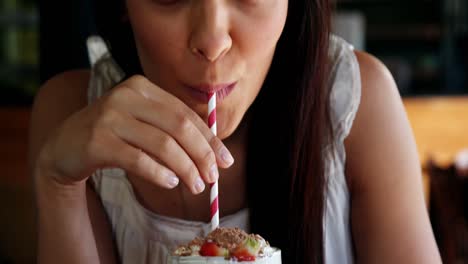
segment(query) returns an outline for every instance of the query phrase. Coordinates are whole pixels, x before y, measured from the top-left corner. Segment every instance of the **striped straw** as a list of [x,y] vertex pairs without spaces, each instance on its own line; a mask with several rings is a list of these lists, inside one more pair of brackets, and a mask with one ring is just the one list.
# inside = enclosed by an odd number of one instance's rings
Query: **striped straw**
[[[219,217],[218,194],[218,180],[211,185],[210,198],[211,220],[211,226],[212,230],[213,230],[219,227]],[[216,93],[209,93],[208,112],[208,125],[215,136],[217,133],[216,118]]]

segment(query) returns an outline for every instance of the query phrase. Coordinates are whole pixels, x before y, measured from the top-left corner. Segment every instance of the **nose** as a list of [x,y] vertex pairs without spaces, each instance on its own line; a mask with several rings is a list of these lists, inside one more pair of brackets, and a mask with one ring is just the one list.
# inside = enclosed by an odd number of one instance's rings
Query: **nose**
[[227,8],[225,5],[224,1],[212,0],[200,0],[194,9],[192,15],[192,28],[189,40],[189,47],[191,52],[198,57],[213,63],[224,56],[232,47],[232,40],[229,31],[229,20]]

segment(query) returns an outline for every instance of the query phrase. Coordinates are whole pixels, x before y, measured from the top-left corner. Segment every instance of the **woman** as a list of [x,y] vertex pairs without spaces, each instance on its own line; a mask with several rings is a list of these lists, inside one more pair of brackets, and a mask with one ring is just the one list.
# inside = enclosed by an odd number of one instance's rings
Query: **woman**
[[[127,78],[108,87],[95,75],[86,70],[71,71],[56,76],[43,85],[34,103],[31,134],[31,158],[37,193],[39,236],[39,263],[113,263],[119,260],[126,263],[162,263],[172,246],[208,232],[209,226],[209,191],[205,187],[219,178],[221,226],[235,225],[263,235],[274,245],[282,249],[284,263],[441,263],[424,205],[419,164],[415,145],[395,83],[388,71],[379,61],[367,54],[355,51],[341,39],[329,35],[330,6],[327,0],[241,0],[229,1],[207,0],[145,0],[101,1],[97,5],[99,33],[108,40],[114,58],[126,74]],[[218,98],[217,115],[218,137],[214,136],[207,127],[207,93],[216,91]]]

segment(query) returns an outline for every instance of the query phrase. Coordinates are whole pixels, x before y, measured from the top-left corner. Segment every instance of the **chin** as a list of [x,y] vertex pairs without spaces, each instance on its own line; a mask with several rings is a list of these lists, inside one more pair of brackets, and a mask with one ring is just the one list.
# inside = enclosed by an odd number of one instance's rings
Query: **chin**
[[235,134],[239,127],[242,120],[242,115],[239,119],[239,117],[234,117],[228,118],[225,120],[218,119],[217,122],[217,136],[222,140],[228,139],[230,137],[234,134]]
[[228,139],[234,132],[237,127],[230,127],[232,128],[219,129],[218,127],[217,136],[217,137],[221,139],[222,140]]

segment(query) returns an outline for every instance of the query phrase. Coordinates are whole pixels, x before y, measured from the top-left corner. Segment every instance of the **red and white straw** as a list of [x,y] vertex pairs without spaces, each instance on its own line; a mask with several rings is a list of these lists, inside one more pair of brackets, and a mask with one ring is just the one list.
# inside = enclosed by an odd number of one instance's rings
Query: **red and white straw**
[[[218,194],[218,181],[211,184],[210,196],[211,220],[211,226],[213,230],[219,227],[219,217]],[[216,93],[209,93],[208,112],[208,124],[213,134],[215,135],[217,134],[216,117]]]

